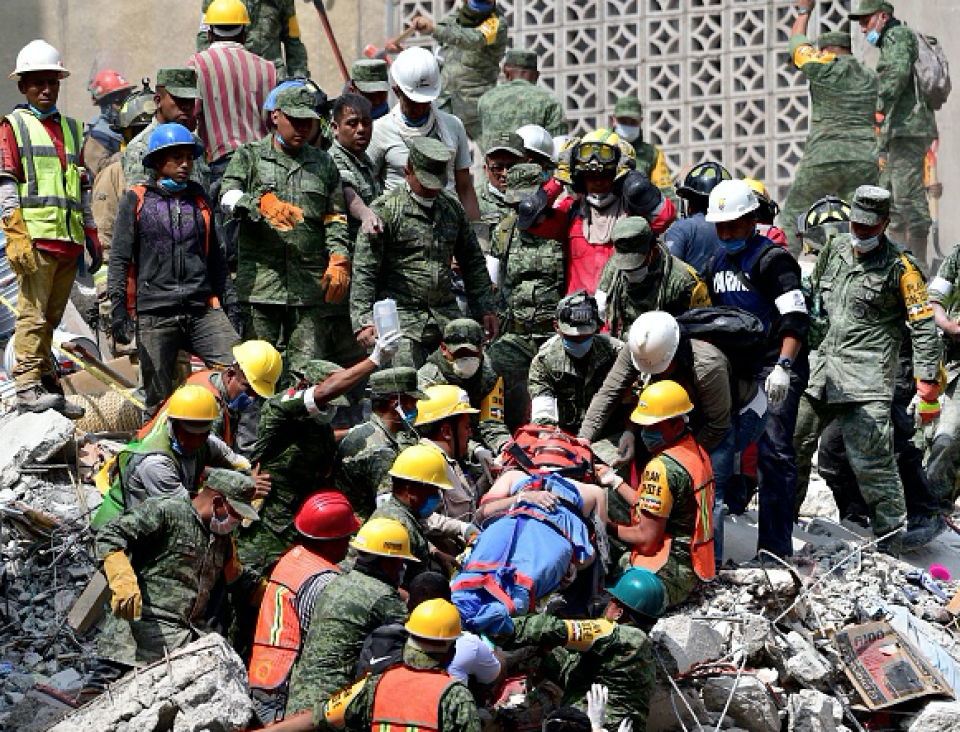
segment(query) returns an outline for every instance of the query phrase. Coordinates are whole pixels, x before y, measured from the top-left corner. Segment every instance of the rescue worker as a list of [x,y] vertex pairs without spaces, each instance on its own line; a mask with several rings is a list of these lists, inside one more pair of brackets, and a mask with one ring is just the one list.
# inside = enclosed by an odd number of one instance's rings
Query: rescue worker
[[122,138],[115,128],[117,124],[120,104],[123,100],[134,88],[126,79],[115,70],[105,69],[97,74],[89,85],[93,104],[99,108],[99,114],[91,120],[85,132],[82,150],[82,159],[92,181],[106,166],[110,158],[120,150]]
[[754,190],[758,201],[758,207],[755,212],[757,232],[779,245],[788,248],[788,242],[785,232],[774,223],[780,211],[779,205],[771,197],[766,187],[762,181],[750,178],[743,179]]
[[350,246],[339,172],[329,154],[306,144],[319,117],[313,107],[313,96],[303,87],[292,87],[278,93],[272,117],[278,134],[238,148],[224,176],[221,208],[239,221],[237,290],[244,316],[244,335],[273,342],[284,357],[285,369],[299,371],[313,359],[339,360],[344,343],[342,309],[335,306],[347,297],[351,276]]
[[485,150],[484,163],[483,167],[486,179],[486,185],[482,187],[478,195],[481,229],[478,234],[482,251],[487,256],[491,248],[492,234],[503,219],[513,212],[504,199],[504,192],[506,188],[506,178],[509,170],[526,159],[523,139],[513,131],[493,136],[484,137],[490,141]]
[[755,214],[759,204],[753,190],[742,180],[721,181],[711,192],[707,221],[715,224],[722,247],[712,260],[708,279],[713,304],[737,307],[752,313],[763,321],[767,337],[767,347],[760,376],[768,401],[766,429],[758,444],[759,500],[758,547],[782,557],[792,555],[793,508],[797,489],[797,467],[793,439],[799,401],[809,373],[806,342],[810,319],[802,289],[799,265],[788,252],[757,232]]
[[636,169],[645,174],[650,181],[659,188],[664,196],[675,200],[675,193],[672,176],[663,153],[660,147],[644,139],[643,132],[643,110],[639,99],[632,95],[622,96],[617,99],[611,119],[612,130],[633,147],[636,157]]
[[611,530],[617,538],[631,546],[629,566],[644,567],[656,573],[666,589],[667,606],[672,607],[684,602],[699,582],[711,582],[715,576],[714,533],[714,478],[709,455],[691,434],[686,416],[694,408],[684,388],[672,380],[663,380],[646,387],[641,393],[631,420],[640,426],[641,438],[652,458],[643,469],[638,491],[613,473],[611,479],[618,493],[633,507],[630,526],[611,524]]
[[350,682],[365,639],[375,629],[385,624],[403,622],[407,616],[407,608],[397,589],[409,564],[420,561],[410,553],[410,540],[406,529],[397,520],[382,518],[369,521],[362,526],[349,545],[357,551],[357,559],[352,569],[334,578],[328,585],[313,608],[308,632],[291,676],[286,709],[287,720],[298,712],[314,709],[336,691]]
[[354,94],[343,94],[334,103],[332,111],[332,128],[334,136],[329,152],[335,163],[340,174],[349,213],[348,222],[348,241],[352,248],[361,229],[372,235],[382,230],[382,221],[369,207],[383,192],[383,188],[373,169],[373,165],[366,153],[370,143],[373,125],[370,104],[364,97]]
[[503,64],[504,83],[495,86],[481,96],[477,102],[484,149],[488,148],[492,141],[501,134],[512,133],[527,125],[538,125],[543,128],[552,136],[566,135],[568,124],[562,104],[555,94],[545,88],[536,85],[539,77],[537,53],[532,50],[515,48],[506,52]]
[[684,216],[673,223],[664,235],[664,242],[670,253],[694,268],[700,277],[706,277],[709,273],[709,263],[720,247],[720,243],[715,226],[706,220],[710,193],[722,180],[731,180],[731,175],[723,166],[716,162],[705,162],[696,165],[689,170],[675,194],[684,201]]
[[390,87],[387,61],[380,59],[369,59],[363,58],[354,61],[351,67],[351,79],[349,91],[364,97],[370,102],[372,119],[377,120],[389,113],[390,109],[388,102]]
[[81,126],[78,121],[61,115],[57,107],[61,80],[69,76],[58,51],[43,40],[34,40],[20,50],[12,76],[25,100],[0,122],[0,226],[6,238],[5,255],[16,277],[19,296],[14,341],[15,364],[13,371],[19,412],[41,412],[51,408],[74,420],[84,415],[82,408],[69,404],[62,393],[50,354],[54,328],[60,323],[84,249],[91,255],[91,274],[101,268],[103,254],[91,208],[89,181],[80,166]]
[[[800,250],[800,241],[793,235],[798,220],[815,201],[828,194],[849,201],[858,185],[877,185],[881,173],[877,164],[877,136],[873,130],[879,83],[877,74],[853,55],[851,35],[843,31],[824,32],[817,38],[816,48],[806,34],[814,0],[799,0],[796,5],[797,14],[790,31],[790,50],[792,61],[808,81],[810,96],[810,130],[803,148],[804,154],[793,176],[793,181],[784,204],[782,222],[787,231],[790,250],[796,256]],[[916,165],[922,165],[922,155]]]
[[419,438],[412,428],[417,412],[417,400],[427,398],[426,394],[418,388],[416,371],[409,367],[395,367],[378,370],[369,377],[372,413],[369,420],[354,427],[344,436],[338,447],[334,475],[337,488],[346,496],[360,518],[366,520],[375,509],[378,496],[392,492],[392,483],[389,471],[402,448],[415,444]]
[[657,241],[645,218],[633,216],[619,220],[614,226],[611,236],[615,251],[604,267],[598,285],[596,298],[601,319],[605,321],[611,335],[617,338],[624,338],[635,319],[642,313],[654,310],[663,311],[678,315],[692,308],[710,306],[710,299],[706,284],[701,281],[692,267],[671,254],[665,246]]
[[[878,142],[881,173],[879,185],[892,193],[891,219],[893,228],[917,258],[923,261],[926,255],[928,234],[932,222],[923,177],[925,156],[932,143],[939,136],[934,112],[920,92],[915,80],[914,64],[919,56],[919,43],[916,32],[894,17],[894,5],[886,0],[859,0],[848,17],[859,24],[867,42],[881,50],[876,72],[879,82],[875,120],[880,128]],[[940,196],[940,190],[930,192]]]
[[441,79],[441,93],[437,101],[438,108],[454,115],[461,120],[471,139],[479,143],[482,131],[478,100],[496,85],[501,63],[506,52],[509,29],[505,16],[496,0],[463,0],[454,11],[435,23],[425,16],[415,16],[411,22],[421,33],[432,34],[443,60]]
[[419,368],[440,344],[442,331],[447,322],[461,316],[448,275],[454,256],[464,281],[471,312],[483,325],[486,339],[496,339],[498,328],[489,275],[475,234],[464,209],[452,194],[444,190],[449,152],[444,143],[428,138],[417,137],[410,140],[409,159],[404,168],[406,185],[395,188],[380,198],[373,207],[384,223],[383,233],[375,235],[359,234],[354,261],[354,277],[350,293],[353,330],[360,345],[368,346],[374,336],[373,303],[389,297],[396,301],[403,338],[395,364]]
[[[274,63],[279,80],[290,78],[306,78],[310,76],[307,50],[301,39],[298,19],[294,0],[243,0],[250,17],[250,23],[246,33],[245,46],[250,52]],[[209,28],[206,13],[213,0],[203,0],[203,15],[196,39],[196,49],[199,53],[210,47]]]
[[252,699],[261,723],[268,724],[282,718],[291,673],[309,629],[313,609],[318,599],[332,580],[342,572],[338,565],[345,557],[351,537],[361,526],[350,504],[341,493],[331,490],[321,490],[308,497],[298,511],[294,523],[300,538],[281,558],[272,572],[263,594],[249,666],[249,682]]
[[[543,172],[542,182],[548,180],[557,167],[554,155],[555,147],[554,138],[542,125],[528,124],[517,129],[517,134],[523,139],[525,152],[530,162],[538,164]],[[561,139],[567,136],[564,135],[557,138]]]
[[880,549],[897,555],[903,539],[896,531],[906,522],[904,491],[895,465],[891,409],[903,323],[908,321],[913,345],[917,396],[924,403],[937,403],[939,395],[940,348],[934,315],[918,260],[900,249],[885,234],[890,221],[891,192],[874,186],[862,186],[856,191],[850,212],[850,233],[832,237],[818,258],[811,279],[811,295],[820,299],[829,322],[809,384],[802,397],[795,435],[799,481],[805,487],[809,480],[811,461],[823,425],[834,417],[839,418],[847,452],[868,508],[874,535],[882,538]]
[[418,372],[419,387],[425,390],[432,386],[448,384],[458,387],[467,393],[471,406],[478,412],[472,422],[472,429],[479,440],[472,452],[475,458],[477,449],[486,449],[496,455],[512,436],[504,421],[504,391],[503,380],[492,368],[484,352],[482,327],[475,321],[465,318],[449,321],[444,329],[442,342],[439,349],[430,355]]

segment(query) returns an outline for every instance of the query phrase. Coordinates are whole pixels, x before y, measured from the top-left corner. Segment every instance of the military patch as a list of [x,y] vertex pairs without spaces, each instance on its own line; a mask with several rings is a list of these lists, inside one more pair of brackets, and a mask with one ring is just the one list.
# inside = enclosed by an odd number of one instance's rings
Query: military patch
[[646,512],[658,517],[668,517],[672,509],[673,498],[669,488],[665,465],[660,458],[655,458],[646,465],[641,478],[641,487],[635,508],[637,512]]
[[487,45],[491,45],[495,42],[499,28],[500,20],[498,16],[494,15],[489,18],[483,23],[478,28],[484,37]]
[[333,223],[341,223],[346,225],[348,222],[347,216],[341,213],[333,213],[325,216],[323,220],[323,224],[326,225]]
[[345,711],[349,704],[360,692],[366,684],[367,678],[366,676],[359,681],[332,694],[325,706],[324,713],[325,719],[327,723],[337,728],[343,728],[345,725]]
[[794,63],[799,69],[808,63],[826,64],[834,61],[836,57],[833,53],[828,53],[817,50],[808,44],[804,44],[796,49],[793,58]]
[[288,36],[291,38],[300,38],[300,31],[298,19],[296,15],[292,15],[288,21]]
[[504,417],[504,386],[502,377],[498,377],[497,381],[493,388],[483,400],[481,404],[480,415],[480,420],[494,420],[503,421]]
[[576,621],[568,620],[564,621],[567,628],[567,637],[566,648],[577,651],[588,651],[596,641],[610,635],[616,627],[616,623],[605,619]]
[[902,260],[906,266],[906,270],[900,279],[900,291],[907,311],[908,321],[913,322],[926,319],[933,316],[933,310],[929,300],[926,284],[922,275],[909,261],[906,257],[901,255]]

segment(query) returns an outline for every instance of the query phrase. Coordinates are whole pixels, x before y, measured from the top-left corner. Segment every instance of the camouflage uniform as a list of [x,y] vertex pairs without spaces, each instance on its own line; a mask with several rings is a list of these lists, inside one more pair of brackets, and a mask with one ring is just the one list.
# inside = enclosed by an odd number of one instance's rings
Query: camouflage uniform
[[537,645],[549,650],[541,666],[541,671],[564,690],[562,704],[586,709],[586,696],[593,683],[602,684],[608,688],[606,728],[615,729],[625,717],[631,717],[634,730],[646,730],[650,699],[655,685],[656,665],[650,640],[641,629],[627,625],[613,623],[611,631],[596,638],[588,648],[581,650],[574,639],[581,636],[576,626],[597,621],[571,621],[544,614],[533,614],[514,619],[515,628],[511,646]]
[[[490,279],[473,227],[457,197],[442,189],[427,209],[413,198],[406,184],[395,188],[376,201],[372,207],[384,222],[384,231],[378,235],[359,234],[354,262],[354,276],[350,296],[351,314],[354,334],[373,323],[372,308],[374,302],[386,298],[395,299],[404,338],[393,363],[398,366],[422,366],[429,354],[439,346],[442,329],[448,321],[461,316],[451,285],[450,266],[455,256],[463,277],[470,306],[477,319],[494,311]],[[416,138],[410,141],[410,162],[418,178],[422,176],[432,184],[424,183],[428,188],[441,189],[450,153],[443,143],[429,138]]]
[[[350,697],[343,714],[344,725],[334,724],[327,720],[326,715],[333,701],[318,703],[314,708],[313,722],[321,732],[339,732],[344,729],[350,732],[368,732],[372,727],[374,701],[381,674],[366,677],[357,683],[358,689],[349,689]],[[438,732],[481,732],[480,719],[474,697],[465,685],[455,679],[442,693],[439,701]],[[414,669],[439,669],[440,665],[435,657],[425,652],[412,641],[408,640],[403,649],[403,664]],[[404,713],[399,709],[396,715],[401,721]],[[396,723],[402,725],[402,721]]]
[[[672,177],[662,150],[656,145],[644,140],[641,127],[640,135],[633,139],[626,139],[635,150],[636,170],[643,172],[652,183],[658,187],[663,195],[678,204]],[[643,118],[642,105],[636,97],[630,96],[624,96],[617,100],[614,110],[614,116],[635,119],[642,122]]]
[[[794,231],[798,220],[816,200],[827,194],[836,195],[849,202],[858,185],[874,185],[879,181],[874,124],[874,113],[877,100],[878,81],[876,73],[851,55],[836,55],[815,50],[805,35],[795,35],[790,40],[791,58],[809,82],[811,103],[810,130],[804,148],[804,155],[798,167],[784,205],[780,220],[788,235]],[[850,36],[846,33],[824,33],[818,40],[819,46],[850,45]],[[799,255],[799,243],[792,234],[788,239],[793,255]]]
[[406,605],[396,589],[383,578],[376,576],[359,566],[336,577],[329,583],[314,607],[308,633],[303,642],[301,654],[291,674],[286,713],[288,717],[297,712],[318,707],[334,692],[353,680],[355,667],[365,640],[374,629],[390,623],[403,623],[408,615]]
[[[300,31],[295,7],[295,0],[243,0],[251,20],[244,45],[248,51],[272,62],[276,66],[278,82],[288,78],[309,78],[310,74],[306,49],[300,37]],[[206,24],[202,24],[196,39],[197,52],[202,52],[209,47]],[[203,0],[202,10],[204,14],[213,0]]]
[[[480,223],[474,225],[484,255],[490,255],[492,235],[501,221],[513,213],[513,209],[506,203],[503,192],[487,178],[480,186],[477,195],[480,212]],[[524,147],[523,138],[514,132],[504,132],[494,136],[484,136],[488,143],[485,147],[485,158],[497,152],[505,152],[513,156],[514,162],[518,164],[527,154]]]
[[[910,322],[914,350],[915,378],[935,383],[938,378],[940,347],[925,282],[916,260],[883,235],[877,248],[865,256],[855,255],[850,234],[842,234],[830,239],[818,257],[811,279],[812,296],[821,298],[828,325],[807,389],[801,400],[794,440],[796,451],[799,486],[807,487],[812,459],[821,430],[833,418],[839,419],[849,458],[870,511],[873,531],[878,537],[901,526],[906,516],[903,489],[895,463],[891,407],[899,362],[898,354],[904,321]],[[863,187],[856,192],[850,218],[870,226],[889,212],[890,192],[874,187]]]
[[480,97],[495,86],[508,41],[508,25],[499,8],[495,8],[492,13],[478,14],[463,3],[454,12],[437,22],[432,34],[435,41],[440,45],[443,58],[441,77],[442,90],[437,102],[438,108],[459,117],[472,140],[480,140],[481,127],[477,104]]
[[[306,362],[316,358],[345,360],[343,354],[346,304],[326,303],[321,282],[331,255],[351,256],[339,171],[329,154],[307,145],[292,154],[278,150],[271,136],[257,142],[241,146],[234,155],[223,178],[222,193],[237,190],[243,193],[232,209],[240,224],[236,283],[239,300],[245,316],[245,337],[265,340],[274,344],[282,355],[286,370],[301,370]],[[282,201],[302,208],[304,220],[289,231],[276,230],[260,212],[260,198],[270,191]],[[278,109],[284,104],[286,95],[312,105],[312,95],[302,87],[288,90],[278,96]]]

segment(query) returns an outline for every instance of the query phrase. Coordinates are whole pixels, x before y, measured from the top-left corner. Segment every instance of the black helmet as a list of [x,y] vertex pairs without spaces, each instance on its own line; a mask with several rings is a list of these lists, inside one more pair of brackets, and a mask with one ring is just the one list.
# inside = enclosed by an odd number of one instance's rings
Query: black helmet
[[154,91],[149,88],[150,80],[146,78],[141,80],[142,88],[132,92],[121,102],[117,116],[116,124],[111,127],[119,133],[124,129],[135,127],[146,127],[153,121],[157,108],[154,98]]
[[802,237],[805,252],[817,253],[831,237],[849,232],[850,205],[838,197],[829,195],[815,202],[805,214],[800,216],[797,222],[798,234]]
[[695,165],[686,175],[683,182],[676,190],[678,196],[687,199],[695,198],[700,199],[708,199],[712,190],[723,180],[731,180],[732,176],[727,169],[717,162],[710,161]]

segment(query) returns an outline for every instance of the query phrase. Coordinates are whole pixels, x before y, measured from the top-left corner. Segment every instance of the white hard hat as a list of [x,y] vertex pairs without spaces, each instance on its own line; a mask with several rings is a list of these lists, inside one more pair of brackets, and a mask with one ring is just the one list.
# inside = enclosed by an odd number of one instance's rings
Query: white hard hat
[[656,375],[665,371],[675,357],[680,341],[680,330],[676,319],[665,311],[649,311],[637,317],[630,329],[628,339],[628,346],[634,367],[642,373]]
[[19,78],[20,74],[39,71],[58,71],[61,79],[68,77],[71,73],[64,67],[59,51],[47,42],[38,39],[32,41],[22,48],[17,57],[15,70],[8,78]]
[[515,132],[523,139],[526,151],[537,154],[552,160],[554,159],[554,144],[553,139],[549,132],[541,126],[533,124],[529,124],[521,127]]
[[439,65],[434,55],[424,48],[418,47],[406,49],[397,55],[390,68],[393,80],[407,98],[415,102],[422,103],[434,101],[439,96],[441,89],[440,70]]
[[709,222],[726,222],[738,219],[755,210],[759,207],[759,202],[753,189],[744,180],[722,180],[710,193],[708,211],[705,218]]

